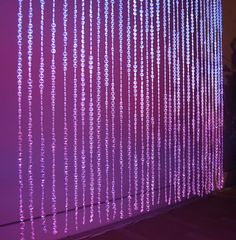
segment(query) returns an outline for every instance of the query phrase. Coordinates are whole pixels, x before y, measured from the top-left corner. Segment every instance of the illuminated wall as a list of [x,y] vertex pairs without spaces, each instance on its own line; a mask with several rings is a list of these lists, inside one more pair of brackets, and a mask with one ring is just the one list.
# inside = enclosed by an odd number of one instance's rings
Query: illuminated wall
[[[14,179],[14,190],[10,194],[17,209],[10,217],[1,219],[2,233],[9,239],[57,239],[96,228],[185,200],[195,195],[202,196],[223,187],[223,124],[222,9],[220,0],[143,0],[111,1],[107,0],[73,1],[46,1],[18,0],[17,12],[17,46],[13,59],[17,59],[17,71],[14,82],[16,91],[12,91],[16,104],[14,106],[17,113],[14,117],[15,132],[11,134],[15,170],[18,180]],[[10,149],[5,150],[7,158],[11,156]],[[17,225],[19,232],[12,231]]]

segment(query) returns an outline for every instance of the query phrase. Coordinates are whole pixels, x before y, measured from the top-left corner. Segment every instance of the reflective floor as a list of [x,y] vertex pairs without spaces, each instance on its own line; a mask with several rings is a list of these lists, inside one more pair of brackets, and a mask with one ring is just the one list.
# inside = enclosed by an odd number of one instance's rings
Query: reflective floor
[[117,230],[111,230],[99,236],[87,238],[85,239],[98,240],[170,240],[174,239],[189,240],[236,240],[236,188],[227,188],[220,192],[215,193],[203,199],[197,200],[186,205],[171,210],[165,213],[157,215],[149,219],[141,220],[137,223],[131,224]]

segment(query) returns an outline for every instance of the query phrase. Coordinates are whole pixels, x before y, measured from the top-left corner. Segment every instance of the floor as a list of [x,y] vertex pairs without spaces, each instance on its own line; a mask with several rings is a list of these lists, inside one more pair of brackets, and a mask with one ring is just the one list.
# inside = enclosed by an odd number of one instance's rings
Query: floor
[[187,240],[236,240],[236,188],[228,188],[204,198],[191,203],[169,211],[151,218],[142,220],[137,223],[128,225],[127,226],[117,230],[112,230],[99,236],[88,238],[91,240],[170,240],[174,239]]

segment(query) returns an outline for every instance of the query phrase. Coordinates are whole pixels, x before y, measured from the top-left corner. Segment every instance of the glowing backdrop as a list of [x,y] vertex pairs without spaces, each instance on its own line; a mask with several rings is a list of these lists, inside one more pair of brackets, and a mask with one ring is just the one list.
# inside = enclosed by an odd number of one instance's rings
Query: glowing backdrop
[[220,0],[136,0],[45,1],[18,0],[18,62],[17,66],[18,126],[18,186],[20,239],[37,239],[37,235],[43,236],[45,231],[45,239],[58,238],[87,230],[161,207],[182,201],[195,195],[202,196],[223,187],[223,79],[222,56],[222,8]]

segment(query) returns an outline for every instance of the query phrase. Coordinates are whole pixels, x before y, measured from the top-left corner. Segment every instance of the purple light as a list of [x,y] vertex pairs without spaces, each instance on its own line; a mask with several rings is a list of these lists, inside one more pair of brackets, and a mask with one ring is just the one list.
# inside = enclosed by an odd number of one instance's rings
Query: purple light
[[[53,233],[59,238],[96,228],[100,225],[114,222],[188,199],[195,195],[202,196],[223,187],[223,107],[222,30],[222,8],[220,0],[164,0],[160,1],[136,0],[74,1],[70,4],[65,0],[60,4],[53,0],[51,5],[42,0],[33,5],[32,0],[25,2],[18,0],[18,53],[17,57],[18,143],[18,178],[20,238],[26,240],[28,228],[32,239],[37,238],[38,232],[49,236]],[[22,15],[27,15],[27,28],[25,32]],[[40,21],[38,30],[35,14],[39,11]]]

